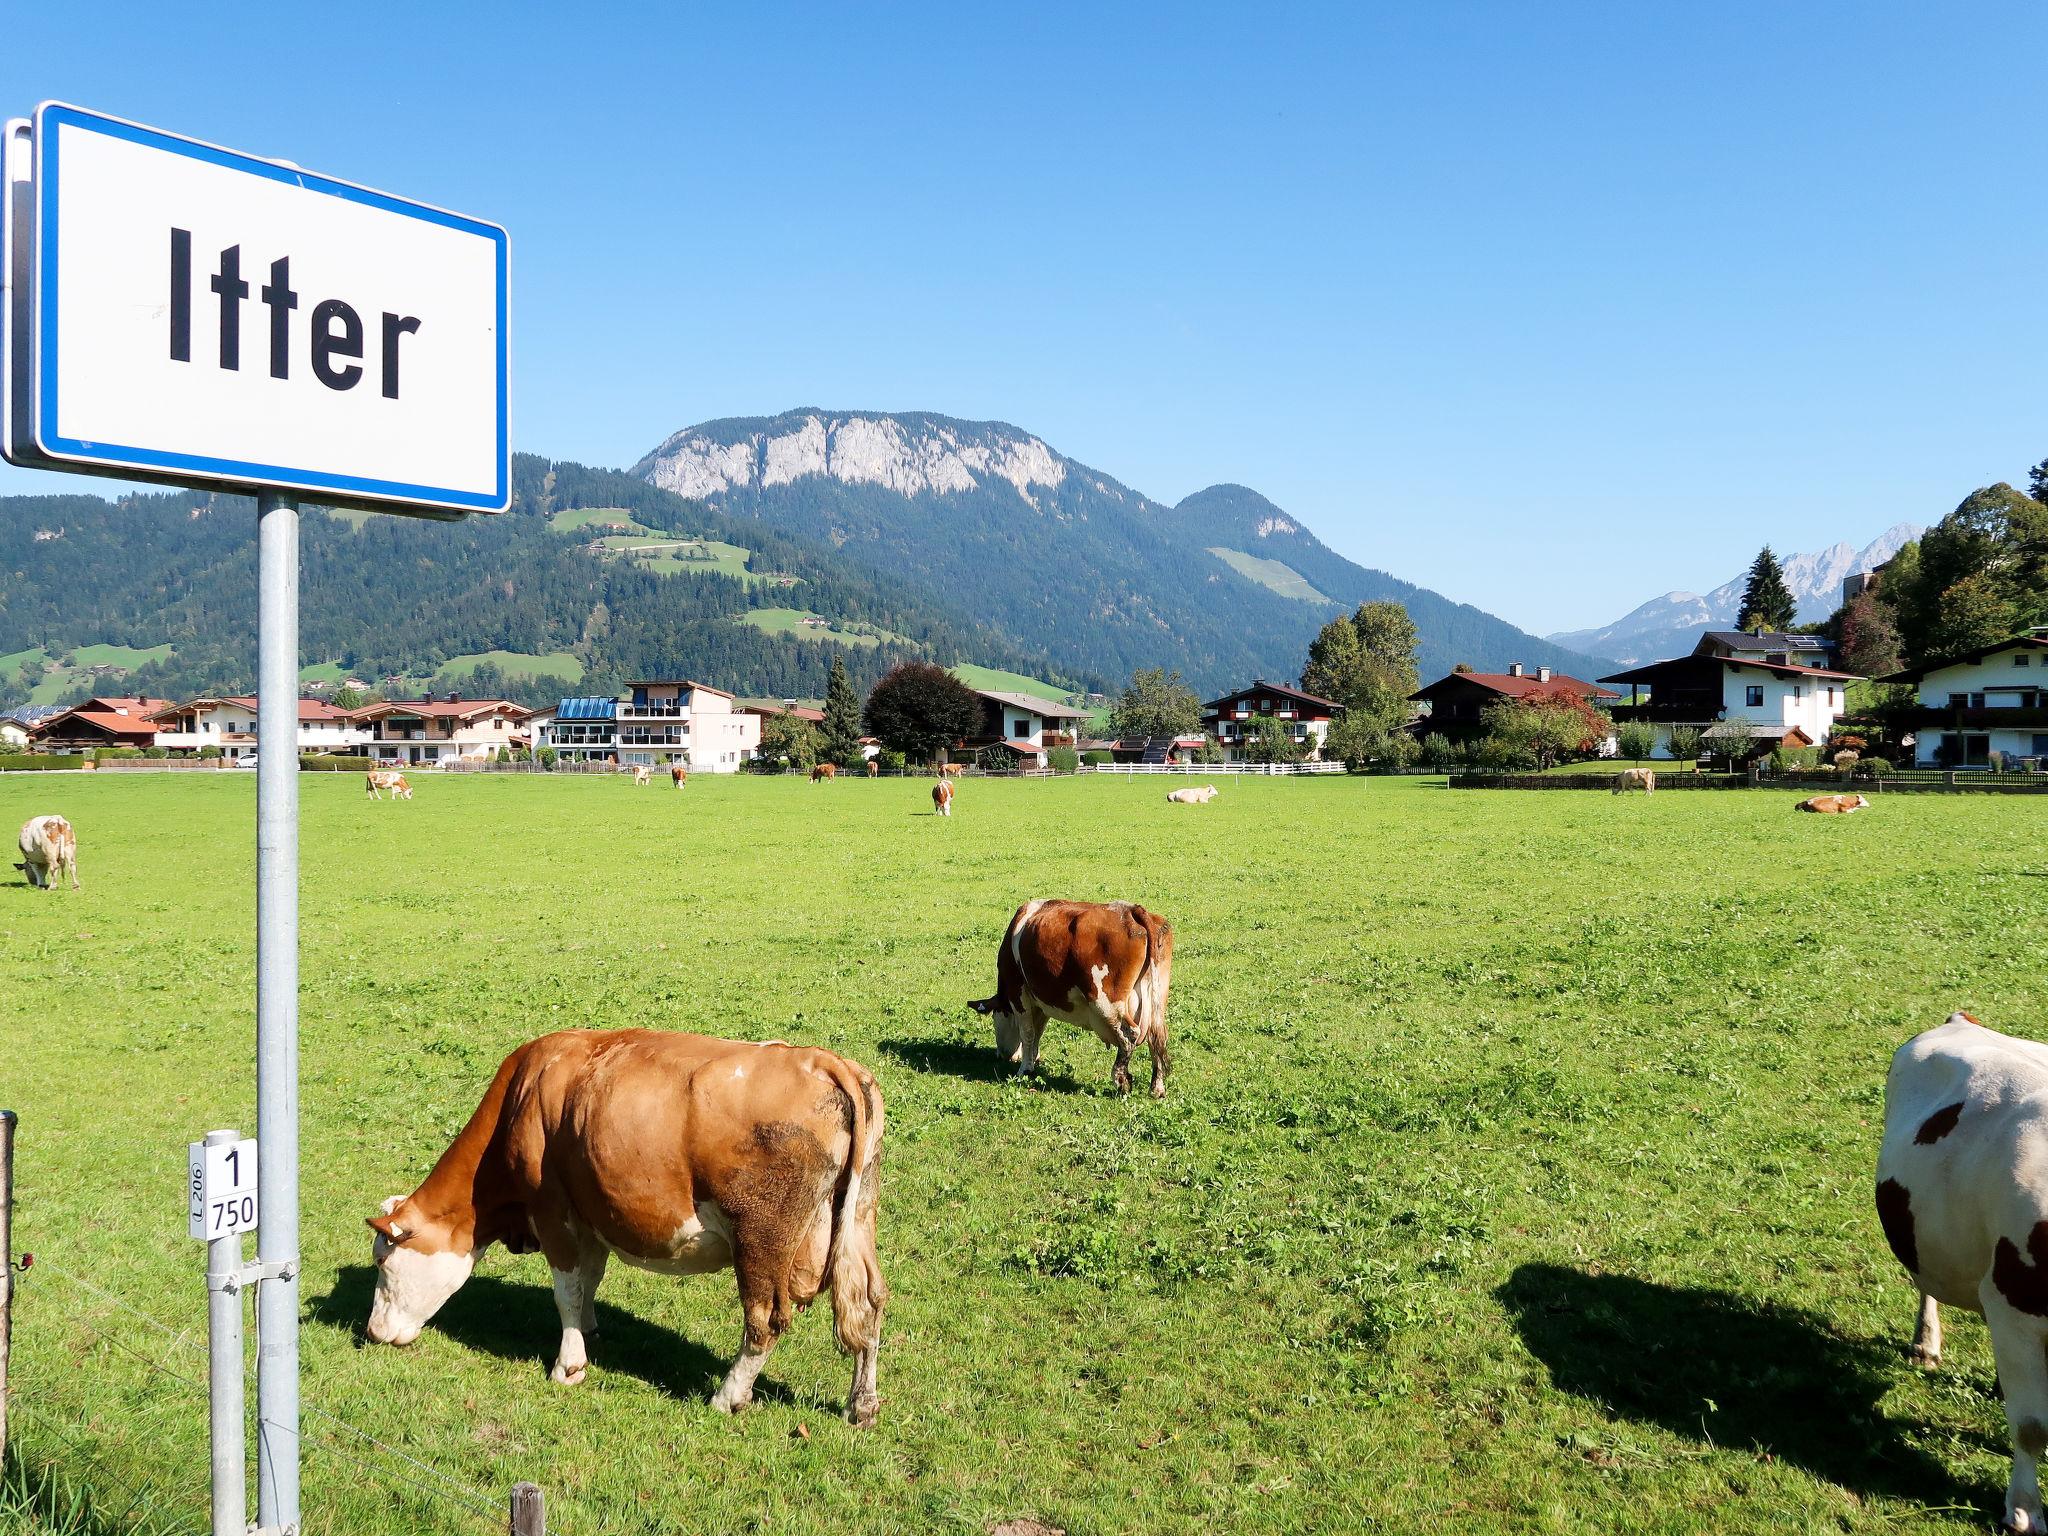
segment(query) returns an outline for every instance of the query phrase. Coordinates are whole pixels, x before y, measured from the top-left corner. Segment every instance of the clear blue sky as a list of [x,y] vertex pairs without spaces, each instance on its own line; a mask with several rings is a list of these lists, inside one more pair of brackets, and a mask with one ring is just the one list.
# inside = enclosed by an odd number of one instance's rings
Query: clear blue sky
[[[0,55],[0,112],[62,98],[499,220],[513,232],[515,444],[555,456],[625,466],[680,425],[807,404],[1000,417],[1161,500],[1233,480],[1262,490],[1346,554],[1541,630],[1607,621],[1653,593],[1725,580],[1767,539],[1784,553],[1941,516],[1966,493],[2048,456],[2042,385],[2043,235],[2035,222],[2047,121],[2034,94],[2048,17],[2038,6],[1417,4],[1372,7],[978,6],[370,6],[206,12],[172,6],[15,6]],[[93,486],[0,468],[0,492]]]

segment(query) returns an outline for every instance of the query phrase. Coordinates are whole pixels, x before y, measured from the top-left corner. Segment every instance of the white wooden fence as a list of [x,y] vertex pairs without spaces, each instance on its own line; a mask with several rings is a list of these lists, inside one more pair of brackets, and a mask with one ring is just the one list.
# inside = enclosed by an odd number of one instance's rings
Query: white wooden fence
[[1116,763],[1081,766],[1080,772],[1104,774],[1171,774],[1204,776],[1223,775],[1274,775],[1343,774],[1347,766],[1341,762],[1302,762],[1296,763],[1249,764]]

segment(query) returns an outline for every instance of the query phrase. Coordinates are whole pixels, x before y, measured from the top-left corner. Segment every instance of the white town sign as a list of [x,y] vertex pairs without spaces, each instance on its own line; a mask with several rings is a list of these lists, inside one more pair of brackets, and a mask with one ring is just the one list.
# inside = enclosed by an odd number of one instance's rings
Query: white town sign
[[48,103],[6,128],[6,344],[10,401],[4,424],[4,455],[16,464],[194,485],[293,491],[321,503],[444,514],[502,510],[509,504],[507,234],[496,225],[70,106]]

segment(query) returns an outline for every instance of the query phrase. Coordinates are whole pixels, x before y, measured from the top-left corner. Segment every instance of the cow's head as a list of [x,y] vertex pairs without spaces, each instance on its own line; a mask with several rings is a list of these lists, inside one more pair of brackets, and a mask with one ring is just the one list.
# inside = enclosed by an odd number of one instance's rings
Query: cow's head
[[448,1223],[427,1219],[408,1197],[394,1196],[384,1202],[379,1216],[367,1219],[373,1234],[373,1259],[377,1269],[376,1289],[367,1328],[369,1338],[375,1342],[403,1346],[413,1342],[430,1319],[469,1278],[476,1260],[471,1244],[458,1240]]
[[1022,1032],[1019,1021],[1002,1003],[1001,993],[985,999],[970,1000],[969,1006],[978,1012],[993,1016],[997,1048],[1001,1060],[1010,1063],[1019,1062],[1022,1052]]

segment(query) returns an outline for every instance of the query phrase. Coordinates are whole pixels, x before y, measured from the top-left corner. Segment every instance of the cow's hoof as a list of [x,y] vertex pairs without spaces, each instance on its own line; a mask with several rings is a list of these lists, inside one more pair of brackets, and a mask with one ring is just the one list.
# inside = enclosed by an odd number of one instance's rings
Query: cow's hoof
[[1166,1096],[1166,1085],[1162,1082],[1157,1082],[1152,1085],[1150,1092],[1151,1097],[1156,1100],[1163,1100]]
[[723,1390],[719,1390],[710,1401],[710,1406],[720,1414],[732,1415],[751,1403],[751,1393],[744,1396],[730,1396]]
[[1924,1371],[1933,1372],[1940,1368],[1941,1356],[1939,1350],[1930,1350],[1916,1346],[1909,1349],[1909,1358],[1916,1367]]
[[558,1360],[550,1372],[550,1380],[560,1386],[573,1386],[581,1384],[585,1379],[587,1372],[587,1362],[568,1369]]
[[2005,1517],[1999,1529],[2014,1536],[2040,1536],[2043,1530],[2043,1517],[2039,1511],[2031,1512],[2024,1508],[2011,1510]]
[[877,1395],[868,1395],[856,1400],[848,1406],[847,1416],[849,1422],[854,1428],[863,1429],[871,1427],[878,1420],[880,1400]]

